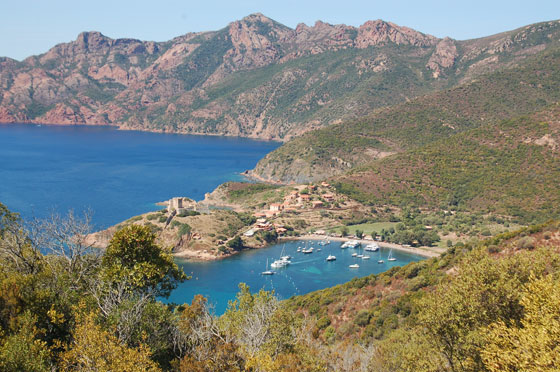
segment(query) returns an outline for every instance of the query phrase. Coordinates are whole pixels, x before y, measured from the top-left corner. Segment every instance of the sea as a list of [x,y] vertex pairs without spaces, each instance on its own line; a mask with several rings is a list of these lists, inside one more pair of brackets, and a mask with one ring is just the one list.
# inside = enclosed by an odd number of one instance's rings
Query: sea
[[[262,141],[230,137],[181,135],[118,130],[107,126],[74,126],[1,124],[0,129],[0,202],[21,215],[23,219],[44,218],[54,213],[64,215],[70,210],[79,215],[86,211],[92,214],[94,229],[103,229],[136,215],[160,209],[156,203],[178,196],[186,196],[198,201],[224,181],[244,180],[241,172],[254,167],[259,159],[279,146],[278,142]],[[193,262],[176,259],[178,263],[191,278],[179,286],[165,302],[188,303],[197,293],[206,296],[217,314],[223,313],[238,291],[238,283],[245,282],[255,291],[262,289],[274,290],[278,297],[286,298],[343,283],[354,278],[384,271],[394,265],[403,265],[423,258],[409,253],[394,252],[397,261],[378,264],[376,254],[383,258],[389,254],[386,250],[371,254],[371,260],[360,260],[358,270],[349,268],[357,259],[351,256],[351,249],[341,250],[339,242],[320,247],[315,243],[316,249],[313,254],[303,255],[296,250],[303,242],[293,241],[258,250],[249,250],[223,260],[211,262]],[[291,265],[270,276],[261,275],[267,265],[280,256],[282,250],[294,257]],[[324,261],[330,252],[338,257],[333,263]]]

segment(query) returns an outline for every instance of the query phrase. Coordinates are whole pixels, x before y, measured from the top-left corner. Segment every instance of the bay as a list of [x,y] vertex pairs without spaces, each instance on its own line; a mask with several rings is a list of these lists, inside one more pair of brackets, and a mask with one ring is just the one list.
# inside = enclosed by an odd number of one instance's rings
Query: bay
[[224,181],[243,179],[239,173],[254,166],[264,155],[278,147],[280,143],[228,137],[196,136],[129,131],[120,131],[110,127],[34,125],[0,125],[0,201],[26,219],[34,217],[44,218],[52,212],[65,214],[70,208],[77,212],[92,209],[95,228],[102,229],[142,213],[160,209],[155,203],[177,196],[187,196],[198,201]]
[[[199,200],[221,183],[231,180],[241,180],[240,172],[254,167],[259,159],[279,146],[279,143],[237,138],[165,134],[131,131],[119,131],[111,127],[31,125],[0,125],[0,201],[25,219],[34,217],[43,218],[54,212],[64,215],[70,208],[78,212],[88,208],[93,211],[93,222],[97,229],[105,228],[139,214],[160,209],[155,203],[176,196],[186,196]],[[273,290],[281,299],[344,283],[354,278],[384,271],[391,267],[422,259],[416,255],[394,251],[397,261],[377,264],[378,257],[387,257],[388,252],[382,249],[379,253],[369,253],[371,260],[361,260],[351,257],[352,249],[340,250],[340,243],[333,243],[310,255],[304,255],[295,251],[303,242],[291,241],[285,244],[286,253],[294,257],[292,264],[271,276],[261,276],[268,262],[279,259],[284,243],[263,249],[246,251],[223,260],[211,262],[193,262],[177,259],[177,262],[192,279],[181,284],[165,302],[188,303],[197,293],[206,296],[213,305],[217,314],[223,313],[229,301],[235,298],[240,281],[248,284],[254,292],[260,289]],[[338,257],[335,262],[325,262],[326,257],[332,253]],[[360,268],[351,270],[348,265],[359,262]]]
[[[253,292],[262,289],[273,290],[280,299],[286,299],[294,295],[299,295],[347,282],[354,278],[383,272],[395,266],[403,266],[409,263],[423,259],[423,257],[394,249],[392,254],[396,261],[387,261],[389,250],[383,247],[377,252],[364,252],[362,248],[350,249],[340,249],[341,243],[336,241],[321,247],[316,240],[309,242],[307,246],[315,248],[314,253],[308,254],[297,252],[297,248],[306,245],[301,241],[289,241],[261,249],[243,251],[238,254],[219,261],[207,262],[196,262],[181,260],[175,260],[191,278],[179,286],[166,301],[177,303],[190,302],[196,294],[203,294],[213,306],[216,314],[222,314],[226,309],[229,301],[235,299],[240,281],[248,284]],[[272,270],[276,273],[269,276],[260,274],[266,269],[266,265],[271,263],[282,255],[282,251],[286,255],[292,256],[292,263],[284,268]],[[352,253],[368,255],[371,259],[352,258]],[[327,262],[326,257],[331,254],[336,256],[336,261]],[[359,264],[357,269],[349,268],[350,264]],[[382,265],[377,262],[381,259],[385,260]]]

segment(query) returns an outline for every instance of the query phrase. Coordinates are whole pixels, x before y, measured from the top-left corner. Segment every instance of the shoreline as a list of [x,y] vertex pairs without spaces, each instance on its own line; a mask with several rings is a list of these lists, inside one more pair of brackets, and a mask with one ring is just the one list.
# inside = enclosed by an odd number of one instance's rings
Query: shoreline
[[154,128],[141,128],[129,125],[125,123],[51,123],[32,120],[27,121],[0,121],[0,125],[38,125],[47,127],[52,126],[70,127],[74,126],[93,127],[109,127],[121,131],[132,131],[162,134],[172,134],[192,136],[236,138],[267,142],[273,142],[281,144],[285,143],[290,139],[285,139],[265,138],[257,136],[243,136],[231,134],[217,133],[204,133],[166,130],[165,128],[160,129]]
[[356,240],[362,244],[377,243],[380,247],[385,248],[389,248],[399,250],[404,252],[411,253],[422,256],[427,258],[431,258],[439,256],[446,251],[444,250],[440,252],[436,251],[440,248],[434,247],[407,247],[399,244],[386,242],[381,242],[369,240],[359,239],[340,237],[335,237],[316,235],[304,235],[297,237],[282,237],[277,241],[302,240],[300,241],[309,240],[315,240],[319,241],[327,239],[331,241],[345,242],[352,240]]
[[223,260],[236,255],[241,254],[246,251],[258,249],[265,249],[276,244],[279,244],[284,241],[303,241],[310,240],[321,241],[327,239],[331,241],[344,242],[352,240],[356,240],[363,244],[368,244],[373,242],[377,243],[380,247],[394,249],[404,252],[418,255],[427,258],[439,257],[446,250],[436,247],[408,247],[394,243],[373,241],[361,239],[357,239],[342,237],[333,237],[317,235],[303,235],[298,237],[280,237],[276,243],[267,245],[260,247],[247,247],[240,251],[237,251],[230,254],[217,256],[206,252],[199,252],[183,251],[172,254],[174,258],[182,259],[197,262],[207,262]]

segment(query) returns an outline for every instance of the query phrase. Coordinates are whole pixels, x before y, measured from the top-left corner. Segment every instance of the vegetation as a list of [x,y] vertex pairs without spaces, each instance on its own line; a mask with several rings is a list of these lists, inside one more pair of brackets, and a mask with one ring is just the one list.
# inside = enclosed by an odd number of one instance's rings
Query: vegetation
[[348,171],[349,166],[356,167],[371,162],[374,152],[389,154],[419,147],[435,141],[442,141],[450,136],[501,120],[539,111],[560,100],[560,92],[555,88],[560,82],[560,70],[556,67],[560,62],[560,49],[550,49],[526,61],[514,68],[506,69],[483,76],[476,81],[443,91],[422,96],[414,100],[376,111],[365,117],[311,132],[290,141],[267,156],[256,166],[256,173],[286,182],[296,180],[316,180]]
[[335,184],[338,191],[367,204],[386,203],[399,206],[413,205],[448,210],[489,212],[495,214],[508,215],[525,222],[539,222],[556,217],[560,199],[555,185],[560,173],[560,156],[543,138],[550,138],[551,143],[560,139],[560,129],[557,124],[560,113],[557,105],[549,109],[531,116],[512,119],[464,132],[410,151],[372,163],[339,178]]

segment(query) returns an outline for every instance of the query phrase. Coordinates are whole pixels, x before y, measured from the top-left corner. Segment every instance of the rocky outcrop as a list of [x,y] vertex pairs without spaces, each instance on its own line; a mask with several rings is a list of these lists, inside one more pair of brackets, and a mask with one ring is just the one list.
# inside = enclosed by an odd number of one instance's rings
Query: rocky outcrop
[[432,76],[437,79],[447,69],[453,66],[458,56],[457,48],[455,44],[455,41],[447,37],[437,43],[435,51],[430,58],[426,66],[428,69],[432,70]]
[[486,38],[461,42],[446,38],[442,40],[411,29],[380,20],[369,21],[360,26],[334,25],[319,21],[311,26],[299,24],[294,30],[260,14],[252,14],[218,31],[187,34],[166,42],[155,42],[132,39],[112,39],[98,32],[82,32],[73,42],[58,44],[45,54],[30,57],[20,62],[7,58],[0,58],[0,122],[37,122],[116,125],[121,128],[167,132],[239,136],[268,139],[287,140],[310,130],[367,114],[381,107],[404,101],[454,82],[472,79],[501,66],[503,60],[510,64],[539,51],[560,38],[559,22],[549,22]]

